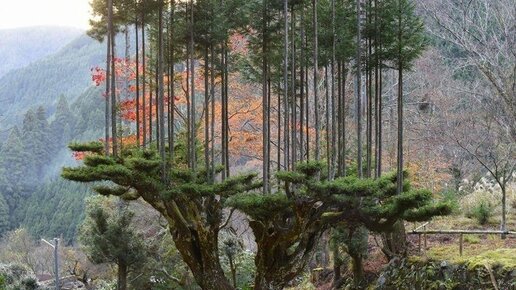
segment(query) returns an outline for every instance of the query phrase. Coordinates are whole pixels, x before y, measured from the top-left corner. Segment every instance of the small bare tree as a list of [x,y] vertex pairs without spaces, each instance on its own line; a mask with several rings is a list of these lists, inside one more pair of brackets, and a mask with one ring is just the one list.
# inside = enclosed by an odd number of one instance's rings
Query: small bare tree
[[473,0],[467,1],[434,0],[420,2],[427,15],[435,25],[427,26],[432,34],[450,44],[459,51],[460,57],[454,58],[458,66],[475,68],[480,74],[494,95],[504,103],[500,108],[503,113],[505,125],[509,127],[511,132],[510,136],[515,142],[516,138],[516,16],[516,6],[514,0]]
[[451,135],[457,145],[475,159],[493,178],[500,187],[502,194],[502,212],[501,231],[507,231],[506,224],[506,219],[507,207],[506,203],[507,189],[509,183],[513,178],[516,166],[516,157],[515,144],[510,138],[510,133],[502,129],[498,124],[493,116],[497,112],[490,110],[486,110],[482,113],[478,112],[474,114],[464,114],[463,119],[458,121]]

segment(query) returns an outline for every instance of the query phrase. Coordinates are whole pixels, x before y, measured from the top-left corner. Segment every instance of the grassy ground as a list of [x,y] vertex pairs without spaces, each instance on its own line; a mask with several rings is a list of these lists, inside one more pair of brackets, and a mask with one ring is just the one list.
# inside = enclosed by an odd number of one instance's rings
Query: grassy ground
[[[485,234],[465,234],[463,240],[463,253],[460,257],[459,246],[459,235],[445,234],[429,234],[427,237],[427,247],[424,249],[424,239],[422,236],[421,247],[421,252],[419,252],[419,240],[417,235],[412,235],[408,238],[412,246],[412,252],[415,256],[426,257],[439,260],[444,260],[452,262],[471,261],[474,263],[487,263],[491,264],[499,262],[505,266],[516,268],[516,235],[508,235],[505,239],[501,239],[501,235]],[[426,226],[426,230],[474,230],[500,230],[500,216],[494,216],[490,218],[488,223],[484,225],[479,225],[475,219],[467,218],[462,215],[458,214],[452,216],[436,218]],[[507,226],[508,230],[516,231],[516,214],[510,214],[507,219]],[[409,225],[408,231],[412,230]]]

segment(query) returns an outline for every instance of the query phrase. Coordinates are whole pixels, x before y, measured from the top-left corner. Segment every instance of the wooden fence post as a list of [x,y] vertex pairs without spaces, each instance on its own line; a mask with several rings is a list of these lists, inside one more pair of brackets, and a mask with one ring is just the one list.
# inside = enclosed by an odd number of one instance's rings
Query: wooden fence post
[[459,237],[459,253],[461,257],[463,254],[463,233],[461,233]]
[[426,253],[427,247],[427,241],[426,228],[426,224],[423,229],[425,233],[423,234],[424,242],[424,250]]
[[421,234],[419,234],[418,237],[418,252],[421,253]]

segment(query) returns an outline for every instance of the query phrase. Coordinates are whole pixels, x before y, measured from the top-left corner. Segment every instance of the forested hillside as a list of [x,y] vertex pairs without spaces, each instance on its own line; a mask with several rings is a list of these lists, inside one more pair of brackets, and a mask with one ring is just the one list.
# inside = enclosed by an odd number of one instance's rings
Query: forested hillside
[[0,98],[1,102],[0,113],[3,117],[3,124],[8,128],[21,122],[28,107],[33,109],[43,105],[50,115],[54,112],[59,96],[63,95],[72,103],[86,88],[92,84],[90,70],[101,63],[104,58],[101,44],[83,34],[69,43],[56,53],[32,63],[25,67],[13,70],[0,78]]
[[1,217],[2,232],[22,225],[38,236],[45,236],[59,233],[70,243],[75,235],[75,228],[81,220],[83,205],[83,200],[89,191],[85,186],[80,187],[56,178],[62,166],[76,164],[76,161],[66,146],[73,140],[88,140],[100,138],[103,123],[99,121],[102,115],[102,107],[98,97],[101,92],[94,87],[90,87],[70,105],[65,97],[58,98],[55,113],[49,116],[42,105],[35,110],[30,110],[25,113],[22,124],[11,129],[8,137],[0,149],[0,191],[2,207],[7,209],[0,213]]
[[0,78],[10,70],[23,67],[31,63],[56,52],[67,44],[73,39],[83,33],[80,29],[61,27],[44,27],[33,27],[13,29],[4,29],[0,30],[0,58],[2,61],[0,64]]
[[[11,70],[4,76],[0,78],[0,89],[2,96],[2,122],[4,129],[0,134],[5,137],[0,147],[0,212],[0,232],[24,225],[34,234],[46,236],[52,233],[58,233],[71,242],[75,234],[75,228],[80,221],[83,200],[88,191],[86,187],[77,187],[67,182],[56,179],[62,166],[76,162],[66,145],[73,140],[88,140],[100,138],[102,125],[101,94],[91,81],[91,69],[101,63],[103,51],[100,44],[77,30],[64,28],[48,29],[34,28],[25,36],[34,41],[47,36],[49,41],[56,39],[55,43],[45,49],[47,56],[42,55],[34,62],[20,68]],[[35,57],[43,53],[39,46],[27,43],[28,54]],[[19,36],[15,43],[25,44],[23,36]],[[13,34],[5,32],[9,42]],[[22,32],[27,29],[20,29],[13,32]],[[64,194],[56,195],[57,190]]]

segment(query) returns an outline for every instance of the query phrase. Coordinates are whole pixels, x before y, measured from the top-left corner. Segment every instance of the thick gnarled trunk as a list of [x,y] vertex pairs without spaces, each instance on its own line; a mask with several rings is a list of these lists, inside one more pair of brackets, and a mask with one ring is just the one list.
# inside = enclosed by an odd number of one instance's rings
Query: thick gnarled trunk
[[[266,225],[257,221],[250,221],[250,225],[256,238],[258,249],[255,259],[256,270],[255,283],[255,289],[264,290],[277,290],[284,289],[286,285],[303,271],[313,254],[317,244],[325,227],[318,224],[318,221],[300,219],[291,223],[288,221],[283,225],[278,225],[278,221]],[[302,210],[295,216],[303,218]]]
[[211,289],[230,290],[234,288],[225,275],[219,260],[218,249],[218,230],[213,230],[209,228],[198,225],[197,229],[191,228],[187,231],[183,229],[170,229],[172,235],[176,246],[183,259],[189,267],[196,281],[202,289],[211,290]]
[[[204,200],[203,206],[193,201],[181,200],[164,204],[160,201],[152,198],[147,195],[143,198],[161,213],[168,221],[170,232],[176,247],[185,263],[187,264],[193,275],[195,280],[200,287],[205,290],[231,290],[235,289],[225,275],[219,260],[218,241],[219,228],[221,224],[222,210],[221,204],[215,198]],[[202,213],[212,213],[207,217],[202,217]],[[177,205],[181,203],[181,208]]]

